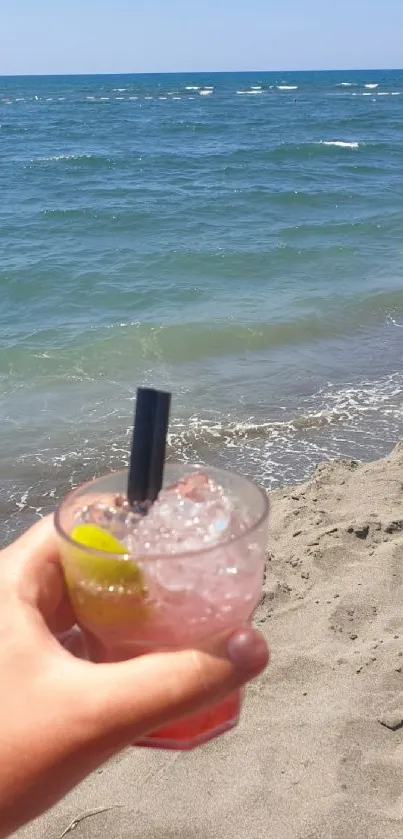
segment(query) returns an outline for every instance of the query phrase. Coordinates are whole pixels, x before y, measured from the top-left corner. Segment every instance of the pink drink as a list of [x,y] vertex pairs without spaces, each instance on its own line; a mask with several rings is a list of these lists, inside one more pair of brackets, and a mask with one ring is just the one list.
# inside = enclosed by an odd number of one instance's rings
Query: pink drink
[[[146,517],[140,518],[122,508],[120,499],[116,507],[116,495],[125,492],[128,473],[113,473],[83,486],[68,495],[56,515],[56,525],[60,536],[63,566],[77,620],[85,635],[88,655],[91,660],[101,662],[119,661],[158,650],[199,646],[208,637],[250,620],[260,597],[267,537],[267,500],[265,494],[245,479],[223,470],[168,464],[165,471],[164,489]],[[239,717],[241,698],[239,691],[220,703],[151,733],[136,744],[175,749],[190,749],[234,727]],[[125,555],[101,551],[79,545],[70,538],[76,523],[91,521],[113,534],[128,549]]]

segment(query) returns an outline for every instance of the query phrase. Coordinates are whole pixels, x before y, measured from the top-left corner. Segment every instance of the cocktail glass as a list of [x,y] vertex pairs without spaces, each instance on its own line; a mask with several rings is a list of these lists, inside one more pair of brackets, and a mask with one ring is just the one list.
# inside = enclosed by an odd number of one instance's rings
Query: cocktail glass
[[[115,662],[157,651],[201,646],[208,637],[250,621],[261,594],[267,540],[268,504],[266,493],[240,475],[212,467],[168,463],[165,468],[164,486],[171,486],[191,473],[201,473],[222,487],[225,494],[236,501],[235,515],[244,516],[244,526],[218,543],[195,550],[183,550],[183,542],[178,541],[178,550],[164,555],[149,549],[146,555],[133,555],[96,550],[73,540],[71,535],[82,511],[95,502],[113,505],[117,495],[126,496],[127,471],[117,472],[93,480],[70,492],[62,502],[55,516],[56,528],[60,538],[61,557],[65,578],[78,624],[83,632],[88,658],[95,662]],[[239,689],[219,703],[150,733],[138,741],[136,745],[179,750],[191,749],[233,728],[238,722],[242,699]]]

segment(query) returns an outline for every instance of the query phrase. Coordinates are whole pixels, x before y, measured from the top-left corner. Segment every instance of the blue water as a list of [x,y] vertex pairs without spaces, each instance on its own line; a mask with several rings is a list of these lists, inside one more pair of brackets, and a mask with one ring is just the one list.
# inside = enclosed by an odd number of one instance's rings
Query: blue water
[[1,514],[5,539],[53,505],[70,484],[126,463],[135,387],[144,382],[174,390],[169,456],[208,461],[235,467],[269,487],[303,478],[324,458],[338,456],[373,458],[388,451],[403,432],[403,72],[357,72],[0,78],[0,384]]

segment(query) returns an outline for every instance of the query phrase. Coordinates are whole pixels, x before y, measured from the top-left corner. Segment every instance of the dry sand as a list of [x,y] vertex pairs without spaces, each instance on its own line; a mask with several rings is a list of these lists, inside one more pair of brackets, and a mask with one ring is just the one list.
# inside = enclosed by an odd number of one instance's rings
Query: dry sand
[[58,839],[75,818],[84,818],[71,826],[68,839],[115,837],[119,839],[306,839],[402,839],[403,824],[403,443],[388,458],[368,465],[351,462],[327,463],[318,467],[311,481],[273,494],[270,544],[264,595],[255,619],[272,647],[272,663],[264,675],[249,688],[242,723],[233,733],[187,755],[129,749],[89,778],[52,811],[17,834],[23,839]]

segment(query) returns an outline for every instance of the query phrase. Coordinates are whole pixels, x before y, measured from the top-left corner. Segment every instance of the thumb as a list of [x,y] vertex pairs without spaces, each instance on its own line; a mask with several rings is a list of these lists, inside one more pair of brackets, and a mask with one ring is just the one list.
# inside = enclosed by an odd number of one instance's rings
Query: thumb
[[219,700],[259,674],[268,663],[269,655],[265,639],[249,626],[211,638],[203,648],[155,653],[120,663],[97,665],[91,666],[87,696],[93,697],[91,718],[95,721],[92,735],[94,740],[119,749],[146,733],[169,722],[192,713]]

